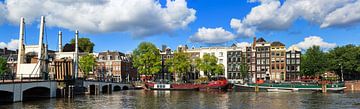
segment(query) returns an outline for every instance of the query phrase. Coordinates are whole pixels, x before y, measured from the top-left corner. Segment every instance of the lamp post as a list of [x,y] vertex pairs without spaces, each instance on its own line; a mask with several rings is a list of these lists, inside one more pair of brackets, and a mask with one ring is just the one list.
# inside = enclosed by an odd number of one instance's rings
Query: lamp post
[[341,69],[341,81],[344,82],[343,71],[343,69],[342,64],[339,64],[339,65]]

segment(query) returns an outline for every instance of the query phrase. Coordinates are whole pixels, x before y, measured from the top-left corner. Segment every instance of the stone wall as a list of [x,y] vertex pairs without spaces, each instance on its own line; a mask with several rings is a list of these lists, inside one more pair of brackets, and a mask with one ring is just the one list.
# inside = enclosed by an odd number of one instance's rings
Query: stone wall
[[360,91],[360,80],[355,80],[351,81],[345,81],[345,87],[348,87],[344,90],[349,91]]

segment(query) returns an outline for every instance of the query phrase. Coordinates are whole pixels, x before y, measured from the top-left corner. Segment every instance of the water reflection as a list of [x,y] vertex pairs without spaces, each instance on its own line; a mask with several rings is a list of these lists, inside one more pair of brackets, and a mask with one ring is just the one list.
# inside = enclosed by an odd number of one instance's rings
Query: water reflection
[[209,92],[187,91],[146,91],[142,90],[132,91],[125,91],[115,92],[109,95],[105,94],[101,95],[81,96],[77,96],[76,98],[63,98],[42,100],[21,102],[10,104],[0,105],[0,109],[18,109],[22,108],[41,109],[51,109],[55,108],[60,109],[87,108],[94,109],[119,109],[126,108],[149,109],[169,108],[188,109],[195,109],[236,108],[234,109],[243,108],[245,109],[250,108],[282,109],[305,108],[360,108],[360,92],[348,93],[330,93],[326,94],[318,93],[270,93],[238,92]]

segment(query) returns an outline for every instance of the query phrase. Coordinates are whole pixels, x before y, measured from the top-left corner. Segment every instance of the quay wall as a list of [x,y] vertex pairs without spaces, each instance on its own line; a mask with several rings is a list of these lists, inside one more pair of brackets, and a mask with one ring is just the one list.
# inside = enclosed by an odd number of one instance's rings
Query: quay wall
[[360,91],[360,80],[354,80],[350,81],[345,81],[345,87],[348,87],[344,90],[347,91]]

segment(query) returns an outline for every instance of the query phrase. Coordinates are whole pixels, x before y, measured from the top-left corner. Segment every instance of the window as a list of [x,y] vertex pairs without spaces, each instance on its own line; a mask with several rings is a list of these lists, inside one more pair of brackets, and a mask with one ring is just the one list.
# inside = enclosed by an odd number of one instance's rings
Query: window
[[223,59],[219,59],[219,63],[223,63]]
[[219,57],[223,57],[223,52],[219,52]]
[[285,57],[290,58],[290,54],[286,54],[288,55]]

